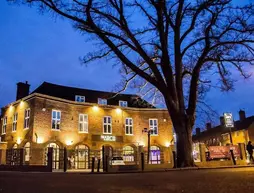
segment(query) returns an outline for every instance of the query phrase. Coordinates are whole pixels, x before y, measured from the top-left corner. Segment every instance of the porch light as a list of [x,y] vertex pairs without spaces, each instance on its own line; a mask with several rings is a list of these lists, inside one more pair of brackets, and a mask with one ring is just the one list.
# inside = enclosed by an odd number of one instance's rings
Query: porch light
[[73,141],[71,140],[67,140],[66,143],[67,146],[69,146],[73,144]]
[[117,114],[119,114],[123,111],[119,108],[117,108],[116,111]]
[[166,142],[165,145],[167,147],[171,146],[170,145],[170,142]]
[[93,110],[96,111],[100,110],[99,109],[99,107],[97,106],[93,106]]
[[40,144],[44,143],[43,142],[43,138],[39,137],[37,139],[37,143]]
[[17,139],[17,144],[20,144],[21,142],[21,138],[19,136]]

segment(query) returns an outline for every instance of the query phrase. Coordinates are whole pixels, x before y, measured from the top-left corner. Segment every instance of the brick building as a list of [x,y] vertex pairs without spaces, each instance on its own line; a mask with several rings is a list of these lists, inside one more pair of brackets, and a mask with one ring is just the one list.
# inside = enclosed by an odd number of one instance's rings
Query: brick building
[[[90,168],[91,157],[95,156],[100,157],[102,146],[109,146],[112,152],[120,151],[126,163],[131,163],[137,161],[137,155],[142,151],[147,150],[147,133],[141,132],[146,128],[154,129],[151,133],[151,150],[150,163],[157,164],[170,162],[169,147],[173,142],[173,136],[172,123],[166,109],[158,109],[136,95],[120,94],[116,95],[112,93],[62,86],[45,82],[31,93],[29,93],[29,83],[17,83],[17,96],[16,101],[2,108],[1,121],[1,142],[0,147],[9,149],[18,148],[25,148],[25,162],[28,164],[41,164],[45,162],[45,153],[48,147],[53,147],[55,151],[54,160],[59,160],[59,150],[67,146],[68,152],[73,152],[73,156],[75,160],[75,168]],[[39,149],[43,149],[43,151],[35,151]]]
[[[193,142],[196,143],[200,142],[204,143],[209,146],[220,145],[226,145],[230,144],[230,132],[229,128],[225,128],[224,123],[224,118],[220,116],[220,125],[213,127],[212,128],[211,123],[207,123],[206,126],[206,130],[205,130],[201,132],[200,128],[196,128],[196,133],[193,137]],[[254,142],[254,116],[252,116],[246,117],[245,111],[241,110],[239,112],[239,120],[235,121],[234,122],[234,126],[235,127],[231,128],[231,132],[232,140],[233,144],[237,144],[242,143],[246,144],[250,140]]]

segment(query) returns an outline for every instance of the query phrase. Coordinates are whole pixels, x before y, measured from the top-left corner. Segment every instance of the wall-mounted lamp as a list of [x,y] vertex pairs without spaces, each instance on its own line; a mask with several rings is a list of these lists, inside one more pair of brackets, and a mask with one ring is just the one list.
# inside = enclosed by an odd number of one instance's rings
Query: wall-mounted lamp
[[97,106],[93,106],[93,110],[96,111],[100,110],[99,109],[99,107]]
[[71,140],[67,140],[66,143],[67,146],[69,146],[73,144],[73,141]]
[[20,144],[22,140],[21,139],[19,136],[17,139],[17,144]]

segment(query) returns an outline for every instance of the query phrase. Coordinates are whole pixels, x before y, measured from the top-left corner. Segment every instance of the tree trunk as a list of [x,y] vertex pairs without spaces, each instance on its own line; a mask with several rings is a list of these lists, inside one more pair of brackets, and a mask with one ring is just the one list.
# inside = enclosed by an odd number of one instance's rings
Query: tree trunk
[[177,167],[193,167],[195,166],[193,158],[192,149],[192,129],[191,127],[184,124],[181,124],[181,126],[176,126],[175,129],[176,135],[177,139],[176,137],[177,163]]

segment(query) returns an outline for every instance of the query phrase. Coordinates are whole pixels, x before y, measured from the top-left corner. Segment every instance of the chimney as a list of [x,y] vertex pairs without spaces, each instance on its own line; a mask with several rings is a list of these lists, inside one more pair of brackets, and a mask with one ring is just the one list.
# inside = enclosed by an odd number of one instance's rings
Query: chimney
[[206,129],[209,130],[212,128],[210,121],[209,123],[206,123]]
[[225,121],[223,116],[220,116],[220,125],[223,126],[225,125]]
[[196,135],[200,135],[201,131],[200,132],[200,128],[196,128]]
[[239,117],[240,121],[241,121],[245,120],[246,116],[245,111],[241,110],[239,112]]
[[29,95],[29,90],[30,86],[27,81],[25,83],[21,82],[19,82],[17,83],[17,87],[16,100],[18,100],[25,97]]

